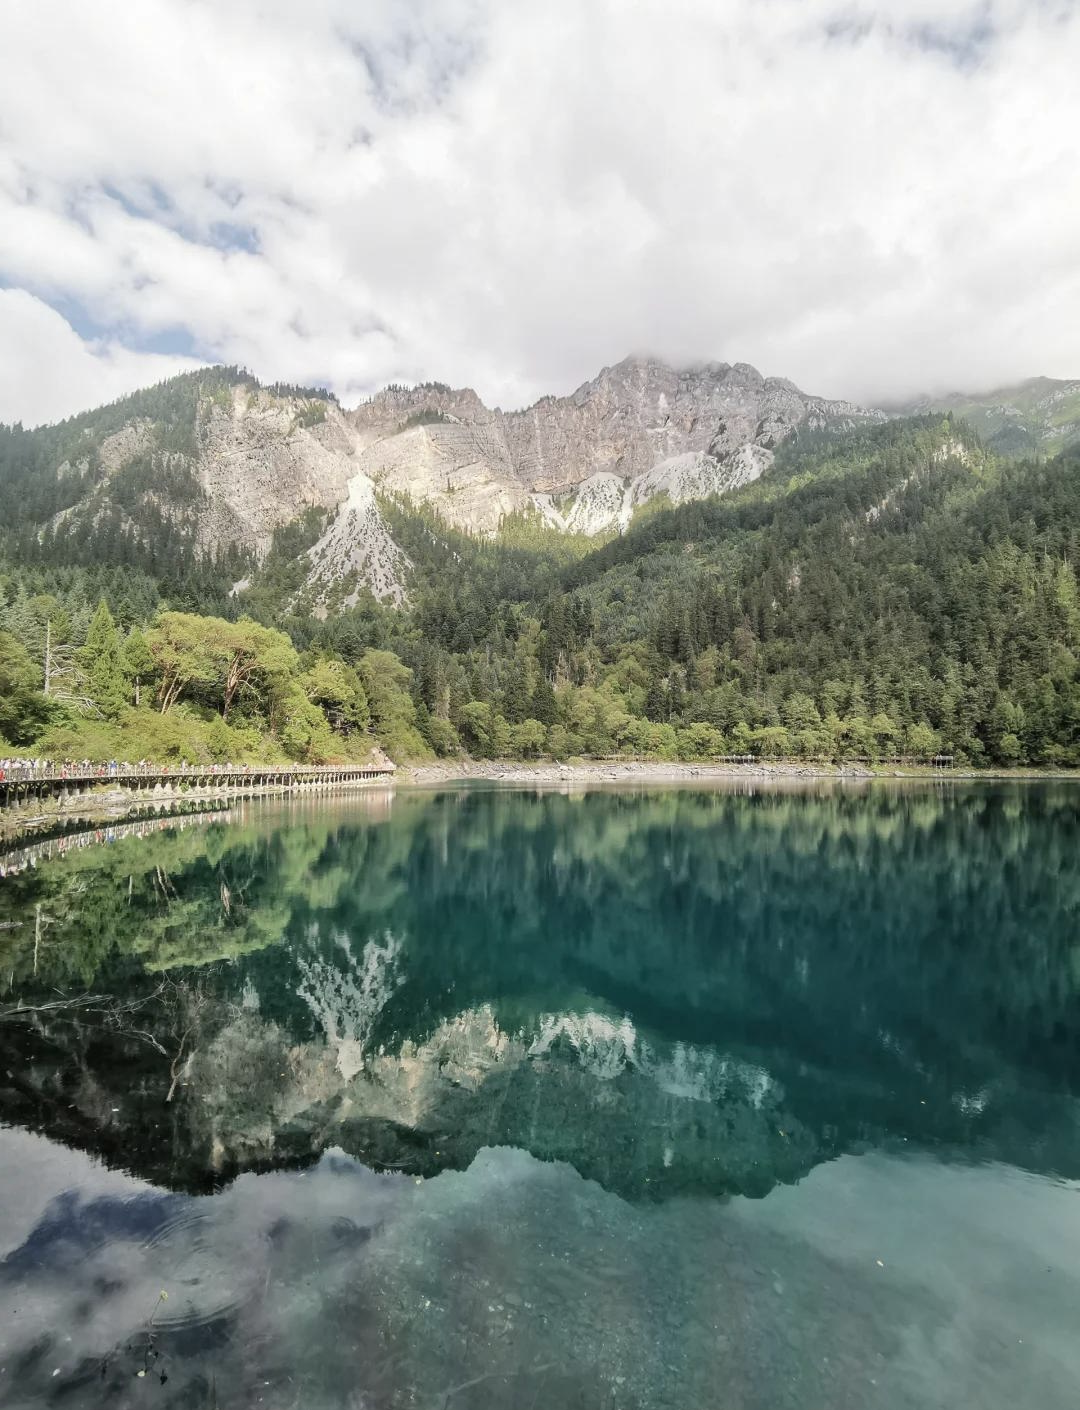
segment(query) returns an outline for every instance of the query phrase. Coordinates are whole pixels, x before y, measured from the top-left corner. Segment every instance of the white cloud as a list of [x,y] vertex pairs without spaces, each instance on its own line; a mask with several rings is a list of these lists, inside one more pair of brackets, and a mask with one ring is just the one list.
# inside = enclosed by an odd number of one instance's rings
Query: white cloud
[[86,341],[79,337],[62,316],[46,304],[21,289],[0,289],[0,422],[31,425],[58,420],[78,410],[107,403],[139,387],[148,386],[200,364],[188,358],[130,351],[112,340]]
[[59,383],[50,353],[29,346],[16,383],[0,365],[2,415],[75,410],[99,382],[157,361],[131,350],[169,337],[272,378],[329,382],[347,401],[386,381],[427,377],[474,385],[490,400],[516,406],[547,390],[565,390],[632,349],[669,357],[745,359],[814,390],[871,399],[949,385],[977,386],[1039,373],[1080,376],[1080,184],[1074,146],[1080,126],[1080,9],[1030,0],[725,0],[550,0],[542,7],[497,0],[312,0],[301,12],[285,0],[142,0],[138,6],[57,0],[46,7],[14,7],[0,64],[0,279],[63,306],[80,305],[107,343],[82,350],[83,375]]

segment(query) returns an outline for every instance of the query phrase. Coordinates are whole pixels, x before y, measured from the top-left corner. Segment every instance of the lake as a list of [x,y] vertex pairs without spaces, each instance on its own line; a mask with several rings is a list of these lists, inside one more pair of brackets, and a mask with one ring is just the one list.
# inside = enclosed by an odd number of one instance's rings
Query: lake
[[1080,794],[1074,785],[939,782],[903,786],[552,791],[468,787],[242,805],[223,816],[100,830],[9,861],[0,880],[0,1402],[13,1407],[192,1407],[650,1410],[654,1408],[1076,1407],[1080,1387]]

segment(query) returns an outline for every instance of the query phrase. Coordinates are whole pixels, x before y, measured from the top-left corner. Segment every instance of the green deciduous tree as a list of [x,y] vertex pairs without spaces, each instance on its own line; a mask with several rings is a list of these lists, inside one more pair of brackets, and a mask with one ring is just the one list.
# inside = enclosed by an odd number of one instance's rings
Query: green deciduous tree
[[161,714],[167,714],[188,690],[200,687],[210,688],[220,682],[223,665],[222,654],[215,629],[207,624],[213,620],[182,612],[162,612],[155,626],[147,633],[146,642],[159,675],[158,700]]
[[234,624],[208,617],[211,633],[224,664],[222,688],[222,718],[227,719],[231,708],[238,699],[250,699],[258,706],[266,707],[270,702],[270,692],[283,687],[297,668],[298,656],[290,638],[283,633],[244,617]]
[[542,722],[535,719],[527,719],[518,724],[511,726],[510,735],[511,742],[510,747],[515,757],[532,758],[537,757],[544,749],[547,732]]
[[320,707],[335,730],[344,735],[367,729],[370,722],[370,712],[367,697],[357,672],[342,661],[323,658],[315,661],[299,678],[299,683],[308,699]]

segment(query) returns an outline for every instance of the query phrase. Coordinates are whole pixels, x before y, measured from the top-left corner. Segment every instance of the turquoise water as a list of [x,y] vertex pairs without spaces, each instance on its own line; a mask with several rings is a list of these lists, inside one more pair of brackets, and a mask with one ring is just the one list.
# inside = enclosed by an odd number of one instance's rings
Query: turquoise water
[[521,1407],[1075,1407],[1080,1387],[1080,818],[1073,786],[939,785],[843,791],[522,792],[485,788],[369,795],[336,805],[247,805],[229,817],[107,833],[8,873],[0,882],[0,1398],[13,1406]]

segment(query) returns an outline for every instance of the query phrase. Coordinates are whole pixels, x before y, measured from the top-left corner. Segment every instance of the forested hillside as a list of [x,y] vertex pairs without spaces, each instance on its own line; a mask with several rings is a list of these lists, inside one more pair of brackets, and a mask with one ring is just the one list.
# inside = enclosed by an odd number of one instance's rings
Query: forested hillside
[[978,433],[988,447],[998,454],[1017,457],[1054,454],[1080,445],[1080,381],[1036,377],[1014,386],[1000,388],[980,395],[958,394],[923,399],[902,409],[906,415],[931,411],[950,412],[965,419]]
[[[327,504],[343,491],[348,472],[338,463],[350,447],[338,406],[327,391],[281,384],[263,386],[239,368],[222,366],[184,374],[53,426],[34,429],[0,426],[0,557],[25,570],[83,567],[89,582],[118,568],[152,579],[173,602],[194,608],[224,601],[232,584],[254,565],[273,533],[324,492]],[[245,440],[231,434],[237,413],[251,431]],[[230,472],[210,482],[216,463]],[[324,469],[331,467],[321,480],[310,468]]]
[[[313,613],[304,593],[306,552],[330,516],[317,508],[276,532],[266,557],[207,555],[169,513],[156,559],[153,533],[126,537],[144,546],[125,558],[107,532],[32,529],[66,508],[66,479],[40,469],[55,453],[29,454],[35,432],[6,431],[0,467],[0,751],[157,758],[356,757],[378,740],[397,758],[468,753],[478,757],[637,754],[693,760],[727,752],[822,758],[953,755],[973,763],[1080,764],[1080,602],[1076,572],[1080,535],[1080,452],[1045,461],[999,461],[964,423],[935,415],[788,439],[763,477],[733,494],[672,507],[653,499],[624,534],[599,542],[560,535],[534,518],[517,516],[488,540],[450,529],[431,510],[383,499],[380,512],[411,567],[405,605],[389,607],[360,590]],[[70,423],[46,434],[78,443],[86,428]],[[177,455],[188,422],[176,411]]]

